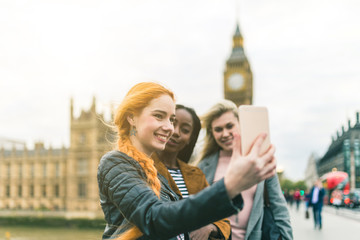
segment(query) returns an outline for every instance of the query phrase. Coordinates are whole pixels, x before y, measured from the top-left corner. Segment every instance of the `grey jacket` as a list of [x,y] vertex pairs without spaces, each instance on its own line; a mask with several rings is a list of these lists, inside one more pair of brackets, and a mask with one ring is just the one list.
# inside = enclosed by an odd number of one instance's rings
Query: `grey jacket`
[[[264,196],[264,183],[266,183],[269,197],[270,205],[277,225],[279,229],[284,240],[291,240],[293,239],[291,223],[290,222],[290,216],[287,207],[285,199],[282,193],[277,175],[264,181],[259,183],[255,192],[254,201],[247,227],[246,232],[245,240],[261,240],[261,236],[262,232],[261,229],[263,216]],[[203,171],[206,176],[208,183],[212,184],[214,180],[214,177],[218,162],[219,156],[219,152],[218,152],[205,158],[199,163],[198,167]]]

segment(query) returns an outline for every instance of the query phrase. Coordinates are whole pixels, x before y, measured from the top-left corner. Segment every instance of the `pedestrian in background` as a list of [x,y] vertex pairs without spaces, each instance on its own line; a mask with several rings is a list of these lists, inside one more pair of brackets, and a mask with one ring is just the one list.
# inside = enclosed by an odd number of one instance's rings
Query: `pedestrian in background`
[[[234,136],[239,134],[239,125],[238,108],[234,103],[228,100],[223,100],[212,107],[202,118],[203,122],[203,126],[206,130],[206,134],[203,149],[198,166],[205,174],[209,184],[214,184],[222,179],[225,173],[230,167],[230,157],[232,156],[234,148]],[[244,210],[229,217],[232,229],[232,240],[242,240],[246,239],[257,240],[261,240],[261,232],[263,215],[264,197],[264,184],[266,184],[270,202],[271,209],[276,223],[280,231],[283,240],[293,239],[292,230],[290,223],[290,218],[285,199],[282,193],[277,175],[276,175],[242,192],[244,203]]]
[[314,226],[315,230],[317,228],[322,229],[322,210],[325,192],[324,187],[323,189],[322,183],[320,179],[318,179],[315,183],[310,192],[309,201],[309,206],[311,206],[313,210]]
[[290,195],[288,189],[284,189],[284,196],[287,203],[289,206],[289,203],[290,199],[289,201]]
[[291,209],[293,207],[294,199],[294,192],[295,192],[292,188],[289,192],[289,204]]
[[301,200],[301,197],[300,190],[297,188],[294,193],[294,194],[293,198],[296,204],[296,209],[298,212],[300,204]]
[[173,92],[158,84],[148,82],[137,84],[129,90],[116,112],[114,119],[115,129],[118,135],[117,144],[117,150],[111,151],[105,154],[100,161],[97,174],[101,206],[107,222],[102,239],[134,240],[167,239],[189,239],[188,233],[241,211],[243,205],[242,192],[265,179],[274,176],[276,165],[274,157],[275,148],[271,147],[265,155],[259,156],[261,146],[266,136],[262,135],[257,137],[249,154],[243,157],[240,153],[240,136],[235,136],[234,153],[231,158],[230,167],[226,173],[224,178],[211,186],[188,198],[180,201],[177,195],[162,176],[158,174],[151,156],[155,151],[163,151],[174,130],[173,123],[175,119],[175,98]]

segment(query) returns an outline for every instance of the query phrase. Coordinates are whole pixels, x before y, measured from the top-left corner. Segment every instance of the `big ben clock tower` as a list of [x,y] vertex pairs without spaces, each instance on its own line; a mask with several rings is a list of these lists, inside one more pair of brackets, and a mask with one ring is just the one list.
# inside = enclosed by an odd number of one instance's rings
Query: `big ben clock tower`
[[252,104],[253,87],[253,83],[252,74],[249,63],[243,49],[243,38],[240,32],[239,25],[237,25],[235,33],[233,37],[233,47],[232,52],[229,58],[226,63],[226,68],[224,72],[224,94],[225,98],[234,102],[237,106],[245,104],[248,105]]

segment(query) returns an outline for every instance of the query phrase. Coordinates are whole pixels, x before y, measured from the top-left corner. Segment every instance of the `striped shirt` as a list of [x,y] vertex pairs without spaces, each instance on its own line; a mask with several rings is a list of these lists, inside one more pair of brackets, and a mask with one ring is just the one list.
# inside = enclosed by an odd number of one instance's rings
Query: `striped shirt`
[[170,174],[175,182],[182,195],[183,198],[188,198],[189,194],[180,169],[172,169],[168,168],[168,170]]
[[[168,168],[168,170],[170,174],[175,182],[181,193],[183,198],[188,198],[189,194],[181,172],[180,169],[172,169]],[[184,234],[181,234],[177,236],[177,240],[184,240],[185,238]]]

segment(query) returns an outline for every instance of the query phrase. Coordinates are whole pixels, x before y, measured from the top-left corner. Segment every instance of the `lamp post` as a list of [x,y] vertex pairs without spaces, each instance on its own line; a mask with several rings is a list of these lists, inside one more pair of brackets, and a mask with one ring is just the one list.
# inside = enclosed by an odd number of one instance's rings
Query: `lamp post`
[[283,177],[284,168],[282,166],[278,166],[276,170],[280,183],[281,182]]

